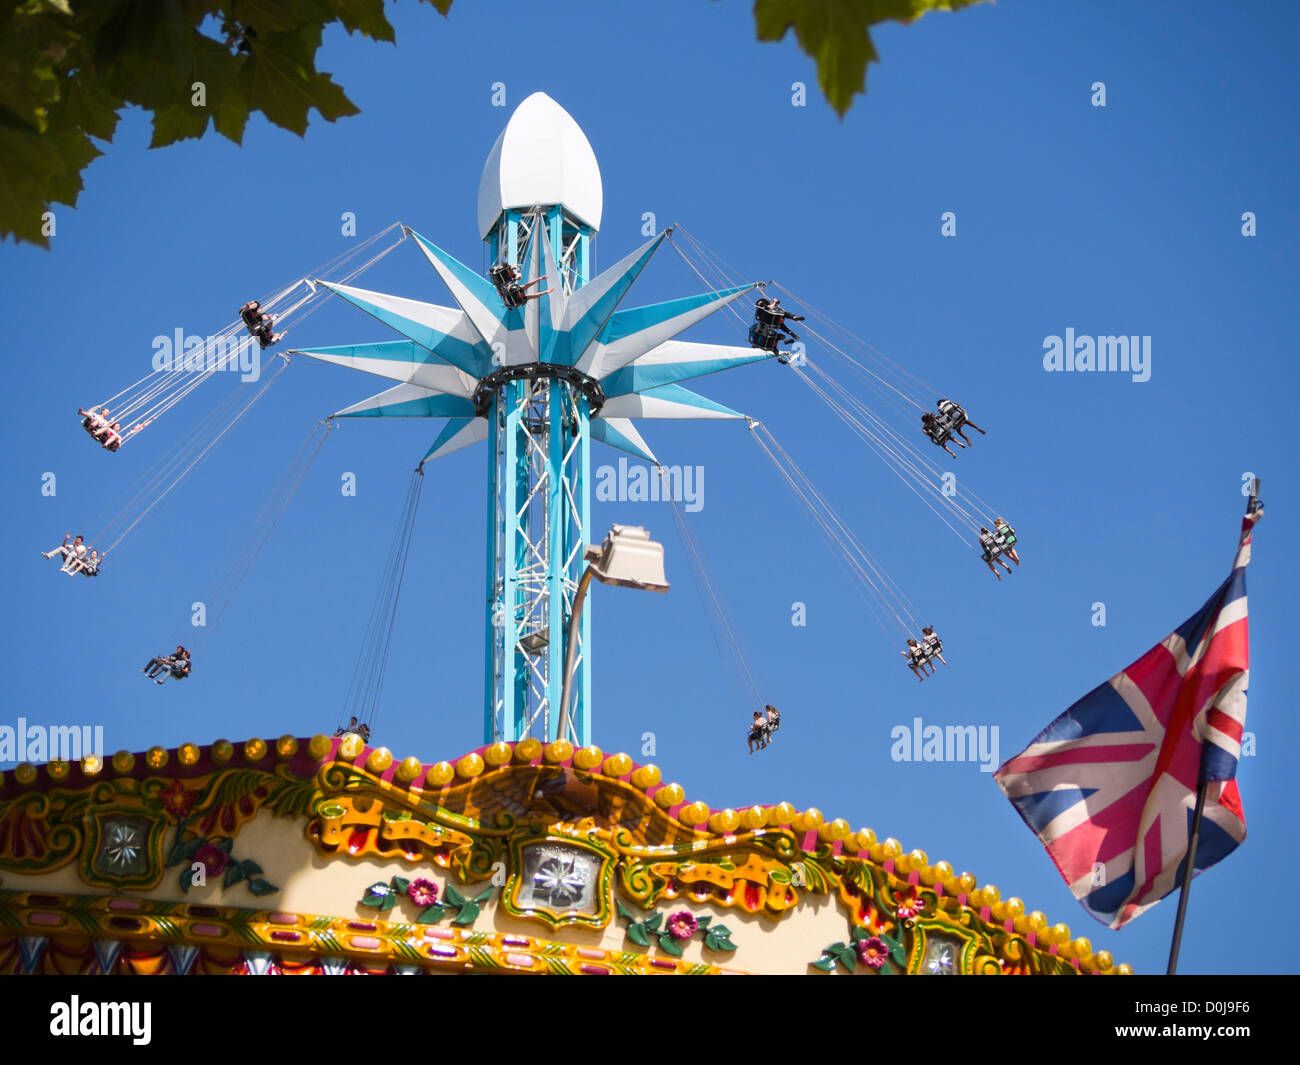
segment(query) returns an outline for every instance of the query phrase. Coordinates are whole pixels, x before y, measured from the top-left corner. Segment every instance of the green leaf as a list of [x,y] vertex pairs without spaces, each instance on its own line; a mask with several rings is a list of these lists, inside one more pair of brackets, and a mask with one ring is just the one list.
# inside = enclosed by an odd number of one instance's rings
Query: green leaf
[[629,927],[627,931],[627,937],[633,942],[641,946],[648,947],[650,944],[644,926],[642,922],[633,922]]
[[697,919],[698,929],[703,930],[708,928],[712,920],[712,916],[702,916]]
[[387,883],[377,882],[367,887],[365,894],[357,905],[375,908],[381,907],[385,901],[392,897],[391,889]]
[[180,884],[182,892],[188,893],[194,876],[194,869],[190,866],[181,871],[180,878]]
[[454,885],[449,883],[445,887],[444,898],[446,903],[453,906],[462,907],[469,901],[458,891]]
[[207,841],[201,837],[187,841],[180,846],[185,859],[193,859],[199,850],[205,845]]
[[262,111],[272,123],[302,136],[306,132],[310,112],[314,109],[328,122],[360,112],[329,75],[317,72],[314,67],[315,54],[320,45],[321,29],[319,25],[307,24],[292,31],[260,34],[240,73],[240,88],[251,109]]
[[809,963],[811,967],[821,971],[829,973],[833,971],[835,967],[835,963],[830,957],[823,955],[823,957],[817,961]]
[[462,906],[456,918],[451,922],[453,926],[464,927],[473,923],[477,918],[480,912],[480,908],[477,903],[469,902]]
[[433,904],[422,911],[416,919],[416,923],[423,924],[430,924],[439,922],[446,916],[446,910],[441,904]]
[[820,87],[827,100],[841,117],[847,112],[855,95],[866,92],[867,65],[879,59],[870,32],[871,28],[885,21],[913,22],[931,9],[953,11],[984,0],[756,0],[754,11],[758,38],[762,41],[780,41],[792,28],[801,49],[816,62]]
[[623,903],[620,899],[616,899],[616,909],[619,916],[632,922],[636,922],[636,917]]
[[857,964],[856,954],[853,949],[842,943],[837,943],[828,948],[828,952],[849,972],[854,972]]
[[645,927],[652,931],[658,930],[663,921],[663,913],[657,912],[644,921]]
[[471,903],[482,903],[488,900],[494,892],[494,888],[488,888],[487,890],[469,900]]
[[682,956],[684,952],[683,949],[676,939],[669,932],[663,932],[658,935],[660,946],[666,953],[676,956]]
[[879,936],[889,949],[889,954],[890,958],[900,965],[905,964],[906,954],[904,946],[901,939],[882,934]]
[[111,141],[115,133],[119,118],[117,110],[123,103],[109,95],[85,73],[80,73],[66,82],[63,88],[61,100],[52,111],[51,124],[57,128],[76,128],[97,139]]
[[247,885],[250,892],[256,896],[261,896],[277,892],[279,889],[264,879],[260,878],[253,878],[248,881]]
[[357,32],[374,40],[389,42],[395,42],[395,31],[384,15],[383,0],[331,0],[331,5],[340,22],[349,33]]
[[250,876],[257,874],[261,874],[263,870],[256,862],[250,859],[241,861],[240,865],[245,875]]
[[216,846],[226,854],[228,855],[231,853],[233,846],[233,837],[227,837],[217,841]]
[[390,882],[390,885],[393,891],[398,894],[404,894],[408,891],[411,881],[406,878],[394,876]]
[[223,880],[223,888],[228,888],[232,886],[245,878],[245,874],[241,865],[237,863],[232,863],[226,868]]
[[152,149],[164,147],[182,140],[199,138],[206,132],[211,116],[208,110],[191,106],[187,98],[184,102],[179,102],[155,112],[153,120],[153,133],[149,146]]

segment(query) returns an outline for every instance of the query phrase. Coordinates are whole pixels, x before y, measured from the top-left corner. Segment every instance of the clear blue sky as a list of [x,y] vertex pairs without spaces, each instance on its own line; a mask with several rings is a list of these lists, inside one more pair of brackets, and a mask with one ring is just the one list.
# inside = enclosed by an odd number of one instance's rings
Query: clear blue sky
[[[151,154],[147,120],[129,114],[107,155],[90,167],[79,209],[59,211],[53,250],[0,247],[10,333],[4,545],[12,562],[2,647],[11,681],[2,724],[16,718],[104,724],[109,750],[333,730],[410,471],[438,430],[437,422],[365,420],[336,431],[189,683],[152,688],[135,671],[149,654],[188,638],[184,620],[247,537],[262,496],[317,419],[383,388],[381,379],[298,361],[207,464],[161,507],[95,582],[64,580],[36,552],[84,529],[230,387],[215,381],[118,456],[94,449],[72,412],[147,372],[156,334],[215,332],[241,302],[346,250],[338,217],[354,210],[363,237],[399,218],[473,265],[483,260],[473,213],[481,164],[510,111],[491,107],[491,83],[504,81],[510,108],[539,88],[556,98],[586,130],[602,167],[606,204],[597,255],[607,265],[639,243],[642,212],[685,226],[753,278],[774,277],[964,404],[989,434],[951,465],[1020,529],[1024,566],[1001,585],[788,371],[769,363],[707,379],[699,390],[767,422],[945,637],[949,668],[918,686],[740,424],[642,423],[661,461],[705,467],[705,508],[692,521],[786,725],[769,751],[745,755],[740,697],[728,680],[666,508],[652,503],[600,504],[594,524],[643,523],[668,545],[669,596],[595,591],[595,742],[636,756],[649,729],[664,776],[715,807],[784,800],[871,828],[996,884],[1145,972],[1162,971],[1175,908],[1172,898],[1117,934],[1086,916],[990,777],[974,765],[891,762],[889,730],[907,723],[998,725],[1005,759],[1075,699],[1149,649],[1199,606],[1227,573],[1242,509],[1242,473],[1259,474],[1268,505],[1249,578],[1253,652],[1248,726],[1258,745],[1238,774],[1251,836],[1235,854],[1195,882],[1184,947],[1184,972],[1294,972],[1285,939],[1226,931],[1250,923],[1262,898],[1242,885],[1289,884],[1298,872],[1293,794],[1295,656],[1285,650],[1286,606],[1297,599],[1294,434],[1284,414],[1296,381],[1292,335],[1297,276],[1295,9],[1277,2],[1247,13],[1223,4],[1004,3],[879,31],[869,94],[840,122],[812,88],[807,108],[791,107],[791,83],[817,79],[795,44],[757,45],[748,3],[669,0],[653,5],[457,3],[449,21],[414,3],[396,5],[397,48],[330,34],[321,56],[363,113],[298,138],[254,119],[242,149],[214,136]],[[401,757],[452,758],[481,743],[484,448],[430,466],[376,737]],[[1042,339],[1066,331],[1152,336],[1152,380],[1044,373]],[[450,303],[424,259],[407,244],[363,280],[365,286]],[[292,340],[296,346],[385,340],[383,327],[341,304],[319,311]],[[633,293],[647,302],[699,288],[666,249]],[[958,237],[940,237],[941,212],[957,212]],[[792,602],[807,603],[808,627],[790,626]],[[1258,237],[1240,235],[1242,212],[1257,213]],[[1090,106],[1092,82],[1106,82],[1107,108]],[[720,322],[693,337],[735,341]],[[357,474],[357,497],[340,495],[342,473]],[[57,496],[41,496],[44,472],[58,474]],[[1091,625],[1093,602],[1106,603],[1107,626]]]

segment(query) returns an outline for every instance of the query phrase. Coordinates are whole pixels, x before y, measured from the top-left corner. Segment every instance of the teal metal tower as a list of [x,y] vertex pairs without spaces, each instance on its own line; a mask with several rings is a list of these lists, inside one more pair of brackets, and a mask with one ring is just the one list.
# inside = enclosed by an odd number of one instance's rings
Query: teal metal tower
[[[488,444],[484,741],[557,738],[569,624],[591,530],[592,440],[658,465],[633,422],[645,418],[744,418],[681,386],[680,381],[774,356],[766,350],[693,343],[674,339],[679,333],[757,287],[746,285],[641,307],[621,308],[625,295],[669,233],[661,233],[596,277],[590,275],[603,201],[599,170],[585,134],[552,99],[538,92],[520,104],[488,156],[479,190],[478,221],[493,263],[518,266],[522,302],[413,231],[407,230],[457,302],[455,309],[323,281],[331,290],[395,330],[403,339],[301,350],[305,356],[366,371],[401,383],[334,416],[429,417],[448,419],[423,463],[476,443]],[[568,740],[591,743],[590,606],[580,618]]]

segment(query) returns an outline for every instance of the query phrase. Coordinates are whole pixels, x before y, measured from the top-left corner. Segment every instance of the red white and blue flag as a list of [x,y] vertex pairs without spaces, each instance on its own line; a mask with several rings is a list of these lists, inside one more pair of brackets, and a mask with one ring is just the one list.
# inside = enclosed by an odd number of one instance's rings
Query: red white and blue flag
[[1245,724],[1249,661],[1246,582],[1253,528],[1263,511],[1253,497],[1243,524],[1233,571],[1201,609],[1144,656],[1075,703],[996,773],[994,778],[1045,848],[1075,896],[1095,918],[1117,929],[1181,886],[1199,780],[1209,781],[1192,876],[1220,861],[1244,840],[1247,828],[1235,778]]

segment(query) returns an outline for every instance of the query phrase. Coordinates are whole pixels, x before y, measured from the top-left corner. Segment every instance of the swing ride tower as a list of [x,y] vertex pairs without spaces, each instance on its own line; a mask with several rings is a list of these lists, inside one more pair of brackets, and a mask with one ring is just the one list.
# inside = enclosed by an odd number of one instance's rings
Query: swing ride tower
[[482,441],[488,452],[485,606],[484,742],[563,738],[584,746],[591,738],[591,644],[589,611],[577,625],[567,736],[559,737],[569,625],[590,539],[592,441],[600,442],[658,465],[632,420],[644,418],[743,418],[740,414],[683,388],[680,381],[773,356],[766,350],[679,341],[675,336],[758,286],[745,284],[647,306],[621,307],[633,283],[671,232],[662,233],[593,278],[593,244],[602,217],[603,191],[595,154],[578,124],[546,94],[535,93],[520,104],[490,151],[480,182],[476,217],[492,263],[518,267],[522,303],[417,233],[410,233],[459,306],[450,308],[328,282],[322,284],[400,333],[403,340],[302,350],[303,355],[385,376],[401,383],[334,416],[436,417],[449,419],[420,465]]

